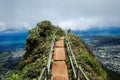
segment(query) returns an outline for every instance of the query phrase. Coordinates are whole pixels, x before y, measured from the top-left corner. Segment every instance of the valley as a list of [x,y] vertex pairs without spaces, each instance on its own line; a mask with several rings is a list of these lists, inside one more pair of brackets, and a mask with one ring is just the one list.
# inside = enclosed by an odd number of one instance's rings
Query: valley
[[6,74],[10,72],[14,69],[15,69],[15,68],[19,63],[21,59],[21,58],[25,52],[25,50],[24,49],[20,49],[20,50],[11,51],[5,52],[1,52],[0,55],[0,76],[3,80],[4,79]]

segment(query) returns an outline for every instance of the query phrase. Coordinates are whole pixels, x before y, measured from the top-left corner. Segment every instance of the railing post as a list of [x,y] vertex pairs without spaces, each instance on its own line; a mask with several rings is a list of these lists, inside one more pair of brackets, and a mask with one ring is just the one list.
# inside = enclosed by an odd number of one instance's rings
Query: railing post
[[48,74],[50,70],[50,67],[51,63],[50,65],[51,62],[53,51],[55,38],[55,33],[53,36],[53,40],[51,42],[51,47],[48,59],[47,67],[48,69]]
[[77,71],[76,72],[77,76],[76,80],[80,80],[79,73],[79,67],[77,67]]
[[[68,52],[70,52],[69,58],[70,56],[70,60],[73,70],[76,80],[80,80],[79,73],[79,69],[83,75],[86,79],[86,80],[90,80],[89,79],[80,66],[78,66],[75,56],[73,53],[73,51],[72,51],[69,39],[67,34],[66,32],[66,36],[67,42],[66,41]],[[74,59],[77,69],[76,74],[75,71],[75,66],[74,68],[73,63],[71,57]]]
[[46,66],[45,71],[45,77],[46,79],[44,80],[48,80],[48,70]]
[[[70,49],[68,43],[68,38],[65,39],[67,39],[67,40],[66,44],[68,52],[68,57],[69,57],[72,68],[74,74],[75,80],[76,78],[76,72],[75,68],[73,64],[72,57],[71,58],[72,55],[70,53]],[[66,38],[67,36],[67,32],[66,34]]]
[[78,71],[78,67],[77,66],[76,75],[77,80],[78,80],[78,73],[79,75]]
[[45,66],[41,72],[40,77],[39,76],[38,80],[41,80],[43,73],[44,75],[45,68]]

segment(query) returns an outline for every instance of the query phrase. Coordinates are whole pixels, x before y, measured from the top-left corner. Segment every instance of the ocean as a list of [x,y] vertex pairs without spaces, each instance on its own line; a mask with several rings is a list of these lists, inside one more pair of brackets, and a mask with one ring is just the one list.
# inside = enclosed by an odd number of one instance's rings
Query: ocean
[[[21,49],[25,49],[26,40],[28,35],[28,32],[16,32],[14,33],[0,33],[0,52],[12,51]],[[88,43],[89,41],[89,40],[85,38],[81,38]],[[78,34],[77,33],[77,35],[78,35]]]
[[[0,33],[0,52],[11,51],[21,49],[25,49],[26,40],[28,35],[28,32],[26,31],[27,32],[23,31],[25,32],[21,32],[9,33]],[[89,38],[84,37],[85,35],[84,36],[80,36],[79,32],[75,31],[72,32],[74,33],[82,38],[85,42],[89,44],[91,41]]]
[[11,51],[20,49],[24,49],[25,47],[26,39],[28,35],[28,32],[17,32],[13,33],[0,33],[0,52]]

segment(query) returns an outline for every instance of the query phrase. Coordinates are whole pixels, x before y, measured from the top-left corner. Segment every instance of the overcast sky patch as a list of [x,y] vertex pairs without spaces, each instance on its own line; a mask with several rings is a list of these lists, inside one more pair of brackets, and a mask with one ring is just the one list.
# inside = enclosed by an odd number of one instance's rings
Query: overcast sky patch
[[43,20],[49,20],[54,24],[59,26],[64,29],[66,29],[70,28],[74,30],[86,30],[90,28],[96,27],[101,28],[112,26],[116,26],[120,27],[120,4],[119,6],[120,0],[0,0],[0,32],[12,29],[17,30],[27,30],[32,28],[35,27],[36,23]]

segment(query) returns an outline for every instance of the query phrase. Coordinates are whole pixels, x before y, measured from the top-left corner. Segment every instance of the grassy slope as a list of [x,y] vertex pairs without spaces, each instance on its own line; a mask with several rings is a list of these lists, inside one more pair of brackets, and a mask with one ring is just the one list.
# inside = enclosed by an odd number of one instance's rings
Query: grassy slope
[[79,40],[81,39],[72,33],[69,33],[69,37],[71,42],[71,44],[73,51],[76,56],[78,64],[81,66],[82,66],[82,67],[87,75],[90,79],[91,80],[120,80],[120,75],[115,72],[112,71],[108,69],[103,67],[100,63],[100,62],[97,61],[95,57],[94,57],[92,53],[86,44],[81,40]]
[[107,79],[106,75],[107,76],[106,72],[104,71],[101,65],[96,59],[90,52],[88,48],[84,43],[84,42],[79,39],[80,38],[76,36],[72,33],[69,33],[68,35],[70,39],[72,49],[76,57],[77,61],[77,62],[82,68],[85,72],[87,76],[88,76],[90,80],[105,80]]

